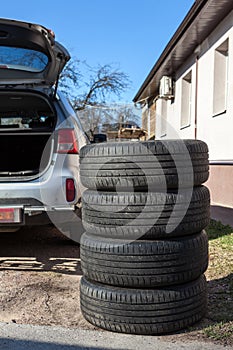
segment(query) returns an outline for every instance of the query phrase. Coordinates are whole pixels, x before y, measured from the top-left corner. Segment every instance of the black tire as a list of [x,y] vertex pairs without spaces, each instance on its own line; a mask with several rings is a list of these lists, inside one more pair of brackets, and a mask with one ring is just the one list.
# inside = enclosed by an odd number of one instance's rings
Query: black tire
[[182,284],[194,280],[207,270],[208,264],[208,239],[205,231],[194,236],[164,241],[165,240],[153,241],[137,241],[129,242],[120,240],[106,239],[102,239],[89,235],[85,233],[81,239],[81,248],[80,253],[82,270],[85,277],[94,281],[110,285],[138,288],[149,288],[165,286],[176,284]]
[[91,189],[112,190],[119,189],[126,190],[133,187],[136,190],[144,190],[148,188],[159,188],[166,184],[167,188],[188,187],[197,186],[207,181],[209,172],[208,159],[208,147],[204,142],[197,140],[167,140],[162,141],[126,142],[112,142],[93,145],[87,145],[80,150],[80,169],[81,181],[84,186]]
[[84,278],[81,279],[80,295],[81,307],[82,312],[87,321],[98,327],[117,332],[136,334],[157,334],[168,333],[180,330],[189,326],[200,320],[206,314],[206,288],[207,290],[205,277],[202,275],[199,279],[187,284],[159,289],[132,289],[107,286],[92,282]]
[[105,237],[129,239],[151,239],[175,237],[189,235],[199,232],[209,224],[210,200],[210,196],[208,188],[204,186],[193,188],[193,192],[188,190],[183,190],[179,193],[148,193],[138,192],[132,193],[128,192],[124,193],[102,192],[87,190],[83,193],[83,204],[82,215],[84,228],[89,233]]

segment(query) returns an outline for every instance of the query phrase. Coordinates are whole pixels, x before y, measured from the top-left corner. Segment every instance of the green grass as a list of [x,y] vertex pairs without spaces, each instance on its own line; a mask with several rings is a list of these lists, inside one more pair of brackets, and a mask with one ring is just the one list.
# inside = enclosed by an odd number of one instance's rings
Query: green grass
[[208,307],[207,323],[201,333],[206,337],[229,345],[233,345],[233,229],[228,225],[224,225],[217,221],[211,220],[210,225],[206,228],[209,240],[209,266],[206,274],[208,282],[208,292],[209,296]]
[[233,233],[233,229],[231,226],[227,225],[223,225],[220,221],[216,221],[212,219],[211,218],[209,226],[206,229],[208,236],[209,240],[217,239],[218,238],[227,236],[232,234]]
[[227,341],[232,337],[233,331],[233,323],[230,323],[220,322],[217,324],[212,326],[206,327],[205,332],[208,338],[218,341],[222,341],[230,343]]

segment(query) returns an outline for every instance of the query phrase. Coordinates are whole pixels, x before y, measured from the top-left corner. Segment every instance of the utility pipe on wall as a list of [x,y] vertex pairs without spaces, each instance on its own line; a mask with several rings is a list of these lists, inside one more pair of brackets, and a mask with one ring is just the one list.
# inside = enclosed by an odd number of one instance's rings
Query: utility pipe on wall
[[196,71],[195,92],[195,115],[194,128],[195,126],[194,133],[194,138],[197,139],[197,115],[198,99],[198,68],[199,58],[200,57],[196,56]]

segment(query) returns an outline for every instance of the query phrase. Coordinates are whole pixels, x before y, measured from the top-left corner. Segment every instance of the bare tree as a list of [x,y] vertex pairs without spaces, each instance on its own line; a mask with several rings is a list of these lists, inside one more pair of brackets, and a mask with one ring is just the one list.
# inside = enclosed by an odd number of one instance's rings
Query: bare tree
[[80,70],[80,66],[81,62],[76,57],[68,62],[63,70],[60,75],[59,79],[59,83],[61,91],[68,95],[73,100],[75,95],[77,94],[77,90],[80,88],[83,77]]
[[83,126],[83,127],[89,138],[92,138],[94,134],[98,132],[103,120],[103,114],[101,109],[97,108],[92,108],[88,107],[84,109],[79,111],[78,114]]
[[122,126],[128,124],[135,125],[140,122],[139,111],[137,111],[133,104],[122,104],[103,104],[99,106],[87,106],[83,109],[78,111],[77,112],[82,122],[84,129],[91,139],[95,133],[103,132],[105,133],[108,131],[119,129],[121,125]]
[[113,96],[120,98],[121,93],[125,91],[131,85],[127,75],[112,64],[100,65],[96,67],[91,67],[86,63],[74,58],[65,67],[59,78],[60,89],[69,96],[75,110],[77,111],[84,126],[85,131],[92,137],[100,128],[104,124],[118,123],[122,115],[121,120],[135,120],[136,117],[133,112],[133,107],[127,108],[120,105],[113,105],[107,101],[112,101]]
[[97,106],[105,104],[107,99],[116,96],[119,98],[122,92],[129,88],[130,82],[128,76],[117,68],[112,64],[100,65],[94,68],[89,66],[86,62],[82,62],[76,58],[68,62],[60,76],[59,82],[61,90],[70,96],[74,107],[77,110],[82,110],[86,108],[86,106]]
[[85,86],[84,93],[76,98],[74,101],[74,106],[76,110],[83,110],[87,105],[91,106],[102,105],[106,103],[106,99],[114,95],[120,97],[121,93],[126,90],[129,86],[129,80],[127,75],[112,66],[113,65],[109,65],[99,66],[96,68],[90,68],[90,74],[88,78],[85,82]]

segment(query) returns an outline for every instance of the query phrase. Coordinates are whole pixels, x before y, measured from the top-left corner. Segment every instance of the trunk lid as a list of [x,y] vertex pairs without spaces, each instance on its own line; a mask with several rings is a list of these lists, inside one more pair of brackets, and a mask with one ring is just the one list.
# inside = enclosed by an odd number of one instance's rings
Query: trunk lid
[[40,25],[24,22],[0,18],[0,85],[18,85],[22,84],[31,85],[33,84],[46,86],[50,87],[55,84],[63,68],[70,58],[68,51],[60,44],[56,42],[53,32]]

